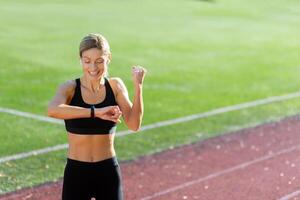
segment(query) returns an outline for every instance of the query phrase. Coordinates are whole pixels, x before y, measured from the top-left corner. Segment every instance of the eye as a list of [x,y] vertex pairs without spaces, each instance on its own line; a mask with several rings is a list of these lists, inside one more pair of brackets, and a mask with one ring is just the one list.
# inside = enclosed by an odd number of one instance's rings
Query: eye
[[99,61],[96,62],[94,63],[98,65],[103,63],[103,60]]

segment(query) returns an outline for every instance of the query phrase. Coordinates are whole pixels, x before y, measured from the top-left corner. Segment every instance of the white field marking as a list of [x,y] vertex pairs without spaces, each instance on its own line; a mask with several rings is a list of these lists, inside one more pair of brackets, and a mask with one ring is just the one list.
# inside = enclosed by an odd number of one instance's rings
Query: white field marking
[[51,122],[49,123],[63,124],[63,121],[61,120],[48,117],[38,115],[30,113],[20,111],[12,109],[6,108],[4,108],[0,107],[0,112],[6,113],[19,116],[29,118],[35,119],[40,121]]
[[63,144],[59,145],[52,147],[45,148],[28,152],[18,154],[10,156],[0,158],[0,163],[7,162],[14,160],[20,159],[32,156],[43,154],[54,151],[56,151],[68,148],[68,144]]
[[190,181],[184,183],[170,188],[153,194],[149,196],[147,196],[141,199],[142,200],[149,200],[176,191],[204,181],[218,177],[235,171],[238,170],[243,169],[247,167],[269,159],[274,158],[283,154],[288,153],[300,148],[300,145],[295,145],[295,146],[285,149],[279,151],[275,153],[270,154],[247,162],[242,163],[233,167],[223,170],[210,174],[204,177],[201,177],[197,179]]
[[282,197],[279,199],[277,200],[288,200],[299,195],[300,194],[300,190],[296,191],[292,193],[288,194],[283,197]]
[[[148,125],[142,126],[139,131],[139,132],[143,131],[171,125],[185,122],[203,118],[229,112],[262,105],[278,102],[300,97],[300,91],[298,92],[292,93],[280,96],[275,96],[250,102],[229,106],[212,110],[207,112],[195,114],[187,116],[159,122]],[[18,159],[20,159],[34,155],[37,155],[51,152],[52,151],[61,150],[62,146],[66,148],[69,146],[66,144],[61,144],[56,146],[55,146],[23,153],[5,157],[0,158],[0,163]],[[29,113],[19,111],[11,109],[3,108],[0,107],[0,112],[3,112],[24,117],[36,119],[42,121],[59,124],[63,124],[63,120],[55,119],[49,117],[41,116]],[[117,133],[117,137],[125,136],[134,132],[129,130],[128,131],[124,131]]]

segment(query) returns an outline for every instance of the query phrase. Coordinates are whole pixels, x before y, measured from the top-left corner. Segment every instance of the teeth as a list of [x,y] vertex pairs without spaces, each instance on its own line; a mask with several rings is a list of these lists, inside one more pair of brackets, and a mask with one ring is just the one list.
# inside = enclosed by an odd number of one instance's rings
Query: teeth
[[95,75],[99,72],[88,72],[92,75]]

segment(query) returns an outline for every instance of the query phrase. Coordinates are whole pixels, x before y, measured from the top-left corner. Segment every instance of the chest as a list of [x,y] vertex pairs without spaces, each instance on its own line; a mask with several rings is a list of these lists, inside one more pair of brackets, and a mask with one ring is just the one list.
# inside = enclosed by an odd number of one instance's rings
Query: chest
[[100,88],[98,91],[91,91],[83,87],[81,87],[81,91],[80,91],[83,102],[85,102],[87,104],[93,104],[93,105],[102,103],[105,99],[107,94],[105,87]]

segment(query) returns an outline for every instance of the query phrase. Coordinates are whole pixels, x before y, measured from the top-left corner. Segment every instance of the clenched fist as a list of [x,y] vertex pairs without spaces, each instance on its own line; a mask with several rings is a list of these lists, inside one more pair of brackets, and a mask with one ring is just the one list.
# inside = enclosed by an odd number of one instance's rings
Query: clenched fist
[[120,123],[121,122],[120,117],[122,116],[122,112],[120,110],[118,106],[109,106],[101,108],[96,108],[95,111],[95,117],[97,117],[106,120],[112,121],[116,123]]
[[134,66],[133,65],[132,70],[133,81],[136,86],[139,85],[143,84],[143,82],[145,75],[147,71],[146,69],[141,66]]

